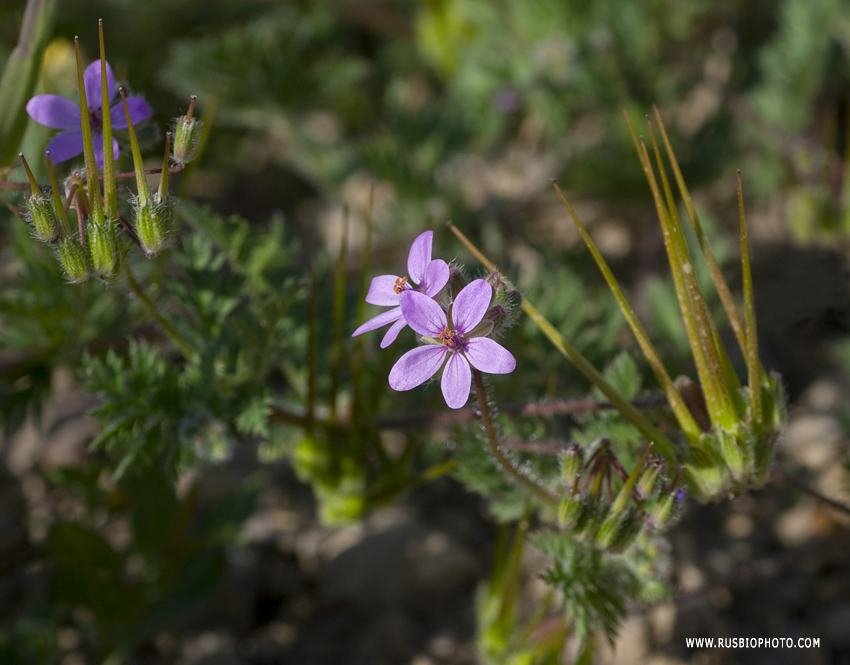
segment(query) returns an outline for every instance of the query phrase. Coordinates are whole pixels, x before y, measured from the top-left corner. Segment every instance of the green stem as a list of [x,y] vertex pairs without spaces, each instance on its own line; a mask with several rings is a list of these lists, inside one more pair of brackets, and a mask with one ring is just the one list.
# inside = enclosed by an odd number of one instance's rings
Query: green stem
[[697,441],[701,433],[700,429],[664,366],[648,335],[601,253],[557,183],[552,183],[574,222],[610,288],[636,339],[668,399],[670,405],[686,437],[691,441]]
[[762,408],[761,381],[762,371],[759,356],[756,318],[749,246],[744,209],[741,173],[739,169],[737,176],[741,246],[742,278],[744,297],[746,344],[746,357],[751,404],[751,415],[754,431],[758,436],[762,436],[763,414]]
[[472,368],[473,381],[478,401],[482,424],[484,428],[490,449],[496,460],[506,474],[510,477],[520,486],[527,490],[544,504],[553,507],[558,507],[558,499],[536,483],[516,469],[511,462],[505,455],[501,448],[492,418],[482,375],[478,370]]
[[191,358],[193,351],[191,347],[177,330],[162,315],[158,310],[153,302],[144,291],[136,279],[126,259],[124,265],[127,280],[132,290],[154,319],[178,347],[186,359]]

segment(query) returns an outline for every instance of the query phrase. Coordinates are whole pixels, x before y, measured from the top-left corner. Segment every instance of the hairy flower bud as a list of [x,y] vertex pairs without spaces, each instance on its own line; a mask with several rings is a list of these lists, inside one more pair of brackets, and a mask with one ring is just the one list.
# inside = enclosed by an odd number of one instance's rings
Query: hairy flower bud
[[599,547],[605,549],[609,547],[625,522],[627,514],[626,512],[621,512],[617,513],[612,513],[606,516],[602,521],[594,536],[594,543]]
[[53,204],[47,199],[40,195],[33,195],[29,197],[27,204],[27,211],[33,227],[34,232],[37,238],[45,242],[55,242],[59,234],[59,229],[58,222]]
[[58,245],[57,252],[59,261],[69,281],[73,283],[83,283],[89,278],[88,261],[85,250],[77,237],[71,237],[67,238],[62,238]]
[[195,99],[193,95],[187,114],[177,119],[173,132],[173,158],[176,163],[181,164],[189,163],[196,158],[200,146],[203,123],[192,116]]
[[577,444],[571,444],[562,455],[562,472],[561,476],[562,482],[569,486],[575,483],[577,477],[580,473],[583,465],[584,451],[582,447]]
[[562,498],[558,511],[558,518],[562,526],[569,529],[575,527],[584,509],[581,493],[571,491]]
[[136,200],[136,207],[135,226],[138,237],[147,256],[152,257],[156,255],[168,245],[171,236],[173,215],[173,199],[168,197],[163,201],[159,201],[158,195],[150,196],[142,205]]
[[634,542],[643,525],[643,511],[636,508],[623,512],[609,514],[601,523],[595,535],[594,542],[598,547],[615,552],[621,552]]
[[664,463],[662,459],[655,458],[650,460],[640,477],[637,485],[640,495],[645,498],[651,494],[655,484],[661,473],[664,467]]
[[644,512],[639,510],[635,510],[627,514],[622,522],[619,529],[609,544],[608,549],[615,553],[623,552],[626,548],[633,544],[643,528],[644,522]]
[[94,272],[102,278],[110,277],[114,274],[117,256],[114,232],[114,226],[111,220],[107,220],[105,224],[100,225],[92,224],[88,227],[87,238]]
[[657,529],[665,525],[676,515],[672,511],[680,503],[677,499],[679,495],[679,491],[672,491],[662,497],[652,508],[649,513],[650,519]]

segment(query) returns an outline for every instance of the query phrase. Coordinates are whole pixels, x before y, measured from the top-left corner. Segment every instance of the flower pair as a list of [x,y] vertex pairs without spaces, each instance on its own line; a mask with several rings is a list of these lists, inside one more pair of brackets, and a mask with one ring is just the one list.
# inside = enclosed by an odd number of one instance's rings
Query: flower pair
[[449,281],[450,271],[444,260],[431,260],[432,232],[427,230],[414,241],[408,259],[408,271],[420,288],[414,288],[406,276],[385,275],[374,278],[366,298],[369,303],[394,307],[359,326],[354,335],[376,329],[388,323],[393,324],[381,343],[382,349],[391,344],[406,325],[410,326],[425,344],[407,352],[396,362],[389,375],[390,387],[399,391],[414,389],[442,371],[441,386],[447,405],[456,409],[464,406],[469,398],[473,368],[483,372],[500,374],[512,372],[517,364],[514,357],[502,346],[488,337],[494,324],[485,318],[493,298],[493,287],[484,279],[475,280],[460,291],[446,312],[435,299]]

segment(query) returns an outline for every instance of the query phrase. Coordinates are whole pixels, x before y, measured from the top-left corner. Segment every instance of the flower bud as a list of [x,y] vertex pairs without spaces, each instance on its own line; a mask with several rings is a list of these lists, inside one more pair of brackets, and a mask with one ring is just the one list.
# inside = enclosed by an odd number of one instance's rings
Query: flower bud
[[611,513],[602,521],[594,537],[595,546],[605,549],[609,547],[625,522],[627,514],[625,511],[618,513]]
[[193,95],[187,114],[177,119],[173,133],[173,158],[176,163],[181,164],[185,164],[193,161],[196,157],[200,146],[203,123],[193,117],[192,113],[195,100]]
[[114,275],[117,256],[113,222],[107,219],[103,225],[89,224],[87,238],[94,272],[103,279]]
[[47,199],[40,195],[33,194],[29,198],[27,204],[27,211],[33,227],[34,232],[37,238],[45,242],[55,242],[58,237],[59,231],[58,221],[52,203]]
[[173,209],[172,199],[168,197],[163,201],[159,201],[157,195],[149,197],[143,204],[136,201],[136,208],[135,225],[137,234],[144,250],[148,257],[153,257],[168,245],[172,229]]
[[57,252],[59,261],[69,281],[73,283],[83,283],[89,278],[88,261],[85,250],[77,237],[68,237],[61,240],[58,245]]
[[579,538],[585,539],[595,534],[600,518],[607,512],[607,507],[600,505],[599,502],[592,499],[585,498],[581,503],[581,509],[575,522],[573,529]]
[[562,498],[558,511],[558,519],[562,526],[569,529],[575,527],[579,520],[584,509],[581,493],[571,491]]
[[639,478],[637,487],[640,494],[644,498],[649,496],[652,492],[654,486],[664,467],[664,461],[658,458],[650,460],[645,469]]
[[582,447],[577,444],[571,444],[563,454],[562,459],[562,472],[561,476],[562,482],[569,486],[573,485],[582,468],[584,452]]
[[675,490],[663,496],[652,508],[649,513],[650,519],[656,528],[660,528],[669,522],[675,515],[672,510],[680,504],[679,498],[680,490]]
[[623,552],[626,548],[633,544],[640,533],[644,523],[644,515],[643,511],[635,511],[628,514],[623,523],[611,542],[608,549],[615,553]]
[[618,514],[610,514],[601,524],[596,534],[594,541],[598,547],[617,553],[621,552],[633,543],[643,527],[643,510],[634,508]]

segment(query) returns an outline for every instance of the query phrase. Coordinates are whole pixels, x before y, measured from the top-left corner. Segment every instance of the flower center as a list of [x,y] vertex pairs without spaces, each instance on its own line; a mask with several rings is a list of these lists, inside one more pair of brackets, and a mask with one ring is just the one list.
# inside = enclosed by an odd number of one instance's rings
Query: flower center
[[443,331],[439,335],[439,339],[442,345],[449,347],[450,349],[454,349],[457,347],[459,340],[457,337],[457,333],[451,330],[446,326]]
[[92,130],[96,132],[102,128],[103,118],[103,111],[101,106],[96,108],[90,108],[89,111],[90,127],[91,125]]
[[411,288],[407,284],[408,276],[397,278],[393,289],[396,294],[400,294],[404,290]]

